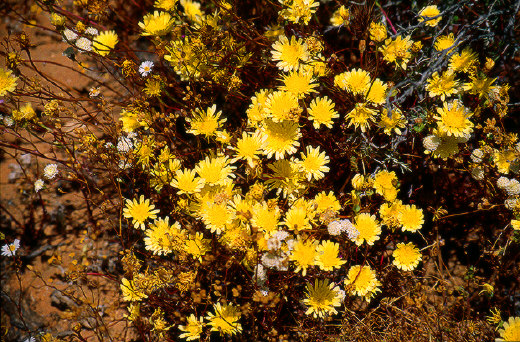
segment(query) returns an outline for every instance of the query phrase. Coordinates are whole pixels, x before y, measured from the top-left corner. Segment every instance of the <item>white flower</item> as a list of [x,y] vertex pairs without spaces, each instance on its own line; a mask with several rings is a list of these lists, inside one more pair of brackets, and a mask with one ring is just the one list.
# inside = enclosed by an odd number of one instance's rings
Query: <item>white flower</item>
[[145,61],[141,63],[139,67],[139,73],[142,75],[140,76],[146,77],[151,71],[154,65],[155,64],[151,61]]
[[108,142],[104,144],[104,147],[107,149],[112,149],[114,146],[112,142]]
[[34,182],[34,186],[35,192],[39,192],[44,186],[44,181],[41,179],[39,179]]
[[515,196],[520,194],[520,183],[519,181],[515,179],[511,179],[505,189],[509,197],[510,196]]
[[15,255],[17,250],[18,250],[20,245],[20,240],[18,239],[16,239],[12,242],[14,243],[4,245],[1,249],[1,255],[10,257]]
[[509,185],[510,180],[508,178],[501,176],[503,177],[498,178],[497,182],[497,186],[501,189],[506,189]]
[[473,149],[471,156],[470,156],[473,162],[478,163],[482,162],[484,156],[484,152],[480,149],[475,149],[474,151]]
[[438,147],[439,146],[441,141],[440,140],[437,136],[433,135],[429,135],[423,139],[423,146],[429,151],[435,151]]
[[133,147],[134,146],[132,140],[129,138],[123,136],[119,138],[117,144],[117,149],[119,152],[126,153],[130,151]]
[[93,36],[97,36],[99,33],[99,32],[96,28],[92,27],[88,27],[85,31],[85,34],[88,34]]
[[339,221],[333,221],[328,224],[327,229],[330,235],[335,236],[340,235],[342,232],[343,231],[341,222]]
[[64,39],[65,37],[64,41],[69,42],[76,40],[78,36],[76,33],[69,29],[66,29],[63,31]]
[[347,233],[348,237],[350,240],[354,240],[358,237],[359,233],[359,232],[355,226],[350,220],[346,219],[339,221],[341,222],[343,231]]
[[80,49],[80,52],[89,51],[93,50],[92,49],[92,42],[88,39],[84,37],[82,37],[78,39],[77,40],[75,43],[76,47]]
[[479,166],[472,168],[471,173],[472,177],[476,180],[483,180],[484,178],[484,171],[482,167],[477,167]]
[[10,116],[5,116],[3,119],[3,121],[5,125],[5,126],[10,127],[14,125],[14,121],[12,117]]
[[33,337],[29,337],[27,338],[22,342],[36,342],[35,338]]
[[519,199],[514,197],[509,197],[511,198],[507,198],[504,203],[506,208],[509,210],[514,210],[518,204]]
[[58,168],[57,164],[49,164],[47,165],[46,165],[43,171],[44,177],[48,179],[53,179],[58,173]]
[[279,250],[281,247],[281,240],[280,240],[275,237],[270,237],[267,241],[267,248],[274,251]]

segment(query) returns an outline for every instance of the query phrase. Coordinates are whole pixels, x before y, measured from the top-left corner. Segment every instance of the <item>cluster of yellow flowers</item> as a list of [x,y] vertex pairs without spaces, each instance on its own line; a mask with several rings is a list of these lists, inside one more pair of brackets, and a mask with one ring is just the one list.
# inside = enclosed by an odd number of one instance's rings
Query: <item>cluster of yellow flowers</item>
[[[258,312],[249,299],[280,297],[278,279],[292,289],[283,300],[313,320],[338,314],[346,301],[363,300],[369,302],[381,292],[383,275],[392,266],[407,275],[418,267],[423,256],[417,244],[419,233],[427,219],[410,192],[407,197],[401,188],[398,167],[406,163],[392,156],[403,152],[396,147],[405,140],[421,139],[428,158],[461,159],[460,150],[469,150],[469,172],[480,181],[492,165],[502,176],[496,186],[507,195],[506,206],[513,211],[512,228],[520,231],[520,184],[516,178],[520,169],[520,144],[517,136],[488,120],[484,125],[484,110],[499,119],[507,115],[508,85],[497,85],[489,75],[494,63],[488,57],[481,67],[477,54],[452,33],[413,40],[411,31],[389,34],[383,21],[367,20],[358,52],[343,56],[331,46],[319,24],[320,16],[327,15],[328,32],[340,34],[356,22],[354,12],[345,6],[335,7],[312,0],[281,0],[274,4],[280,25],[267,26],[264,32],[240,18],[232,4],[222,0],[206,6],[191,0],[155,0],[153,12],[144,14],[135,28],[148,44],[150,59],[140,63],[135,55],[126,55],[116,28],[100,32],[82,23],[69,28],[64,17],[53,12],[51,20],[66,43],[95,60],[110,61],[129,85],[129,101],[118,102],[118,118],[103,139],[90,134],[81,137],[82,151],[99,151],[102,166],[117,176],[111,177],[127,200],[122,203],[121,235],[136,245],[124,253],[125,274],[120,285],[124,300],[129,302],[127,320],[134,322],[140,320],[162,339],[169,334],[191,341],[213,332],[231,336],[242,333],[246,319]],[[5,126],[39,124],[59,112],[57,102],[47,102],[43,117],[28,103],[18,105],[2,121]],[[395,85],[423,72],[424,79],[414,91],[423,112],[395,100],[403,90]],[[15,68],[0,68],[0,97],[16,95],[19,80]],[[443,19],[437,6],[427,6],[418,13],[419,30],[434,30]],[[435,70],[426,68],[416,60],[426,54],[424,44],[431,46],[432,60],[446,58]],[[167,292],[179,306],[183,321],[159,304]],[[106,103],[98,88],[92,88],[89,96],[103,111]],[[475,134],[489,137],[478,141],[479,149],[470,144]],[[402,154],[415,153],[413,141]],[[518,332],[518,320],[512,320],[509,324]],[[138,249],[144,261],[134,256]]]

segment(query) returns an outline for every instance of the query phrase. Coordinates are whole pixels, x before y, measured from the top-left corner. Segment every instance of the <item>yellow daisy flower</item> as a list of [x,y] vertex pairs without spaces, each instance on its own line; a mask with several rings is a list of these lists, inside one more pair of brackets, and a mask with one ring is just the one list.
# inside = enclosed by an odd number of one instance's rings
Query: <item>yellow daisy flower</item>
[[335,27],[342,26],[348,26],[350,22],[350,11],[343,5],[342,5],[333,13],[330,19],[330,22],[332,26],[337,26]]
[[280,210],[277,206],[273,208],[269,207],[266,202],[258,203],[253,207],[253,211],[251,221],[252,226],[263,231],[267,234],[270,234],[278,230],[278,227],[281,225],[280,220],[281,215]]
[[305,240],[300,238],[295,242],[294,247],[289,256],[289,260],[294,261],[296,267],[295,272],[301,271],[303,276],[306,276],[307,270],[310,267],[315,265],[315,259],[317,255],[317,249],[318,242],[312,238]]
[[196,340],[200,339],[204,324],[203,321],[203,317],[198,318],[192,313],[187,319],[187,325],[179,325],[179,329],[183,332],[179,337],[187,340],[188,341]]
[[248,165],[252,168],[256,166],[260,159],[260,155],[262,154],[262,149],[264,144],[265,136],[261,135],[259,131],[252,134],[249,134],[245,132],[242,133],[242,138],[238,139],[236,143],[236,146],[232,148],[236,153],[236,157],[231,161],[235,162],[234,161],[242,159],[247,161]]
[[132,200],[127,199],[125,208],[123,210],[123,216],[126,218],[131,218],[135,229],[145,229],[145,224],[144,222],[148,219],[154,219],[158,216],[156,215],[159,211],[159,209],[155,209],[155,205],[151,204],[149,199],[144,200],[144,195],[141,195],[138,202],[136,198]]
[[402,111],[398,108],[393,108],[390,116],[387,109],[385,107],[382,112],[378,126],[382,128],[385,134],[390,135],[394,132],[398,134],[402,134],[401,129],[405,127],[407,122],[405,117],[403,116]]
[[12,115],[12,117],[15,121],[30,120],[36,117],[36,113],[31,104],[32,103],[26,103],[25,105],[21,106],[19,110],[13,110]]
[[326,212],[324,211],[331,210],[335,212],[338,213],[341,208],[341,206],[339,202],[331,190],[328,194],[324,191],[322,191],[316,195],[314,199],[314,203],[316,207],[316,211],[319,213]]
[[143,22],[139,22],[139,26],[143,31],[142,36],[161,36],[166,34],[171,31],[174,24],[174,20],[169,13],[156,11],[152,14],[146,14],[143,19]]
[[338,256],[339,252],[339,244],[328,240],[320,242],[322,243],[316,247],[316,252],[317,250],[317,255],[315,260],[315,264],[320,267],[324,271],[332,271],[336,268],[340,268],[340,266],[346,263],[346,260],[343,260]]
[[145,232],[146,237],[144,239],[145,245],[145,249],[150,250],[155,255],[165,255],[181,249],[185,237],[185,233],[181,229],[180,223],[176,222],[171,225],[169,223],[169,217],[162,219],[156,219]]
[[311,146],[306,146],[306,154],[301,153],[302,160],[297,160],[296,163],[304,174],[308,181],[310,181],[313,179],[318,180],[324,178],[326,173],[330,170],[327,165],[330,161],[329,157],[325,153],[325,151],[320,152],[319,145],[316,149]]
[[426,21],[426,25],[430,26],[431,27],[435,27],[439,23],[443,16],[439,16],[440,12],[436,5],[431,5],[422,9],[419,13],[420,19],[419,17],[419,22],[421,22]]
[[313,77],[312,73],[306,73],[301,70],[299,71],[293,71],[288,74],[283,76],[282,80],[284,84],[280,89],[286,91],[295,95],[296,97],[301,98],[308,94],[312,93],[317,91],[313,89],[319,85],[313,82]]
[[369,29],[370,39],[376,42],[377,43],[384,41],[387,37],[387,31],[386,27],[383,23],[379,23],[371,22],[370,25]]
[[438,107],[437,109],[438,115],[433,118],[437,120],[437,128],[439,133],[448,135],[446,136],[463,137],[469,134],[473,131],[473,123],[468,119],[471,115],[460,100],[453,100],[452,102],[444,103],[442,108]]
[[375,104],[383,104],[386,100],[387,93],[387,89],[388,85],[381,81],[380,79],[376,78],[371,84],[368,90],[368,92],[366,96],[366,100],[371,102]]
[[364,297],[368,302],[379,291],[380,291],[379,287],[381,284],[377,279],[375,271],[373,271],[369,265],[355,265],[350,268],[348,272],[347,277],[345,280],[345,290],[353,295],[358,295]]
[[231,304],[222,304],[218,303],[213,305],[215,313],[214,314],[210,312],[205,318],[209,321],[208,325],[212,326],[211,331],[216,331],[223,335],[230,335],[232,336],[242,331],[242,327],[239,321],[241,314],[239,309],[235,307]]
[[365,240],[368,245],[373,245],[376,240],[379,240],[381,232],[381,228],[374,215],[371,215],[367,213],[362,213],[355,217],[354,225],[359,233],[355,240],[356,245],[361,245]]
[[204,206],[201,213],[202,219],[207,229],[209,229],[212,233],[221,234],[225,230],[227,225],[231,224],[233,219],[235,218],[235,213],[233,209],[229,207],[226,202],[221,203],[210,203]]
[[92,50],[96,53],[102,56],[108,55],[118,42],[118,37],[114,30],[109,31],[104,31],[97,35],[93,40],[92,46]]
[[398,243],[395,250],[393,252],[393,258],[394,256],[393,264],[400,269],[406,271],[410,271],[416,268],[422,258],[420,251],[416,247],[413,243]]
[[339,118],[338,112],[334,109],[335,105],[327,96],[317,98],[311,101],[309,108],[306,109],[309,115],[309,120],[313,120],[313,125],[315,129],[319,129],[321,125],[325,125],[328,128],[332,128],[333,124],[333,119]]
[[126,279],[127,278],[122,278],[120,287],[123,295],[123,300],[126,301],[140,301],[147,298],[148,296],[135,287],[134,282],[134,281]]
[[360,69],[354,69],[351,71],[345,72],[341,74],[335,76],[334,81],[335,85],[355,95],[360,94],[365,94],[368,90],[370,86],[370,76],[368,72],[364,70]]
[[8,92],[12,92],[16,89],[17,83],[18,78],[17,77],[13,75],[11,70],[2,68],[0,66],[0,97],[1,97],[5,96]]
[[501,337],[496,339],[497,342],[500,341],[500,342],[505,341],[520,341],[520,317],[511,317],[503,324],[503,328],[498,331]]
[[455,75],[452,70],[448,70],[441,75],[437,72],[434,73],[431,78],[427,81],[428,83],[425,88],[429,93],[430,97],[440,96],[441,100],[444,101],[446,97],[457,93],[459,84],[459,82],[455,80]]
[[389,172],[385,170],[381,170],[375,175],[374,179],[373,186],[378,194],[382,195],[387,201],[393,201],[397,195],[397,191],[396,187],[398,180],[396,175],[394,171]]
[[184,10],[184,15],[190,20],[196,23],[200,23],[204,17],[204,13],[200,10],[201,4],[197,2],[189,0],[180,0],[180,4],[183,6]]
[[174,10],[176,7],[178,0],[156,0],[154,4],[154,7],[168,11]]
[[449,68],[450,69],[456,72],[467,72],[471,73],[475,71],[478,60],[478,55],[469,48],[465,48],[462,52],[452,55],[450,59]]
[[190,238],[185,240],[185,243],[183,247],[185,252],[189,254],[200,261],[202,261],[202,257],[212,249],[210,244],[211,240],[205,239],[202,233],[198,232],[195,234],[190,236]]
[[456,39],[455,38],[453,33],[449,33],[451,34],[439,36],[436,40],[434,44],[434,47],[436,51],[442,51],[451,48],[448,52],[449,54],[455,48],[454,44]]
[[400,209],[398,216],[399,223],[401,224],[403,231],[408,231],[415,232],[421,228],[424,223],[424,215],[422,210],[418,208],[414,205],[403,205]]
[[301,113],[301,109],[299,108],[298,99],[294,94],[286,91],[276,91],[276,92],[269,94],[265,102],[265,106],[264,110],[268,116],[275,122],[281,122],[285,120],[289,120],[298,121],[299,115]]
[[320,280],[316,279],[313,286],[311,283],[307,283],[306,288],[306,298],[302,301],[309,307],[305,314],[309,315],[311,314],[316,318],[320,317],[321,318],[333,314],[337,314],[335,307],[341,306],[341,302],[344,297],[338,286],[333,283],[329,283],[329,279]]
[[191,129],[187,130],[187,132],[196,135],[203,135],[209,137],[215,135],[218,129],[220,129],[223,123],[227,121],[226,117],[221,119],[222,111],[216,112],[216,105],[211,106],[205,111],[197,110],[193,118],[188,118],[187,120],[191,125]]
[[229,165],[231,161],[229,160],[227,156],[213,157],[206,156],[205,159],[200,161],[196,166],[194,170],[196,171],[200,178],[204,179],[205,183],[211,185],[224,185],[235,177],[233,172],[236,168],[235,166]]
[[175,178],[171,181],[170,185],[178,189],[177,194],[193,194],[201,191],[205,183],[204,179],[196,176],[196,170],[183,169],[185,170],[177,170],[175,173]]
[[298,123],[290,120],[288,120],[281,122],[274,122],[271,118],[263,121],[261,129],[262,134],[264,137],[264,141],[263,152],[268,158],[275,157],[275,159],[284,159],[286,154],[289,155],[296,153],[297,149],[300,144],[298,141],[301,135]]
[[276,65],[280,69],[286,72],[299,69],[302,62],[307,62],[309,58],[309,55],[306,43],[302,39],[292,36],[290,42],[285,35],[283,35],[273,44],[272,57],[273,61],[278,61]]
[[248,126],[256,127],[258,123],[265,119],[267,117],[267,113],[265,110],[266,102],[268,97],[272,91],[267,89],[263,89],[256,93],[251,99],[251,103],[246,111],[248,119]]
[[376,112],[374,109],[368,108],[366,103],[356,103],[354,109],[347,114],[346,118],[348,121],[348,125],[350,126],[354,125],[355,129],[360,128],[362,132],[366,131],[370,124],[370,121],[374,121],[374,119]]
[[407,64],[411,57],[411,52],[410,50],[413,44],[413,41],[411,41],[409,36],[403,39],[400,35],[394,39],[388,38],[383,46],[378,49],[382,52],[384,60],[390,63],[394,63],[404,69],[406,70]]

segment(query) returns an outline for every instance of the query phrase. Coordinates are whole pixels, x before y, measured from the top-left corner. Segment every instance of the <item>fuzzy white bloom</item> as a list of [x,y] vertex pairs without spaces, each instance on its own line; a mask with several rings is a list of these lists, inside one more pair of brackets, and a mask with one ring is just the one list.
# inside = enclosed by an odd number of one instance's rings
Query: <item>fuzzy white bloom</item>
[[14,119],[10,116],[5,116],[4,118],[3,116],[3,121],[6,127],[10,127],[14,125]]
[[260,290],[261,294],[265,297],[268,296],[269,292],[270,291],[264,290]]
[[257,283],[259,284],[263,284],[267,279],[267,273],[265,267],[261,264],[259,264],[255,267],[254,272],[255,277],[256,275]]
[[99,33],[99,32],[96,28],[92,27],[88,27],[85,31],[85,34],[88,34],[93,36],[97,36]]
[[330,235],[335,236],[337,236],[341,234],[343,230],[342,227],[342,225],[340,221],[333,221],[328,224],[327,229]]
[[78,38],[78,35],[73,31],[69,29],[66,29],[63,31],[64,39],[65,37],[64,41],[68,42],[72,42]]
[[506,189],[509,185],[510,180],[508,178],[501,176],[503,177],[498,178],[497,182],[497,186],[501,189]]
[[340,289],[337,286],[336,291],[340,298],[340,302],[344,302],[342,301],[344,300],[346,295],[345,291]]
[[520,183],[519,181],[515,179],[511,179],[505,189],[509,197],[510,196],[515,196],[520,194]]
[[282,241],[286,239],[289,235],[289,233],[285,231],[281,230],[280,230],[273,233],[272,236],[280,241]]
[[153,67],[154,67],[154,63],[151,61],[145,61],[141,63],[139,67],[139,72],[141,75],[141,76],[145,77],[151,72]]
[[15,239],[12,244],[5,244],[1,249],[1,255],[10,257],[15,255],[20,246],[20,241],[19,239]]
[[80,37],[82,38],[77,39],[75,43],[76,47],[80,49],[80,52],[91,51],[92,49],[92,41],[84,37]]
[[130,161],[124,160],[120,160],[118,164],[119,169],[123,170],[132,167],[132,163]]
[[295,240],[291,238],[292,239],[289,239],[285,241],[287,245],[288,250],[291,251],[294,249],[295,241]]
[[504,203],[506,208],[509,210],[513,210],[517,207],[519,200],[519,198],[515,197],[509,197],[511,198],[507,198]]
[[276,268],[278,267],[280,263],[280,259],[277,255],[270,253],[264,253],[262,256],[261,261],[263,265],[264,266],[270,268]]
[[478,167],[474,167],[471,171],[471,174],[474,179],[479,181],[484,179],[484,170],[482,167],[476,166]]
[[482,162],[484,156],[484,152],[480,149],[477,149],[473,150],[471,155],[470,157],[473,162],[478,163]]
[[358,237],[359,233],[359,232],[355,226],[350,220],[346,219],[340,221],[342,224],[343,231],[347,233],[348,237],[350,240],[354,240]]
[[117,149],[119,152],[126,153],[133,149],[134,145],[131,139],[127,137],[121,136],[118,140],[117,145]]
[[434,151],[437,149],[441,142],[441,139],[435,135],[429,135],[423,139],[423,146],[429,151]]
[[39,192],[44,186],[44,181],[41,179],[39,179],[34,182],[34,188],[35,192]]
[[104,144],[104,147],[107,149],[112,149],[114,146],[112,142],[108,142]]
[[267,241],[267,248],[272,251],[276,251],[280,249],[282,241],[277,238],[273,236],[274,237],[270,237]]
[[57,164],[50,164],[46,165],[43,171],[44,177],[48,179],[52,179],[55,178],[58,173],[58,168]]

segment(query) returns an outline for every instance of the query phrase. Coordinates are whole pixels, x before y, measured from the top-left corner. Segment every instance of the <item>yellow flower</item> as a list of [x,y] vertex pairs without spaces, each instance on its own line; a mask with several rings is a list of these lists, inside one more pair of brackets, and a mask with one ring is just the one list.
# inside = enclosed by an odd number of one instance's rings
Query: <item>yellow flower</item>
[[515,230],[520,230],[520,220],[512,219],[511,222],[511,227]]
[[314,199],[314,203],[316,206],[316,211],[319,213],[326,212],[324,211],[331,210],[338,213],[341,208],[341,206],[339,202],[331,190],[328,194],[324,191],[322,191],[316,195]]
[[473,123],[468,119],[471,115],[461,102],[458,99],[451,102],[443,104],[443,108],[437,108],[438,115],[433,118],[437,120],[437,126],[439,133],[448,135],[446,136],[463,137],[469,134],[473,131]]
[[312,73],[307,73],[301,70],[299,71],[291,71],[288,75],[284,75],[282,80],[284,85],[279,88],[295,95],[296,97],[301,98],[308,94],[312,92],[317,92],[313,89],[319,85],[315,83],[312,83],[313,79]]
[[262,149],[264,144],[265,136],[262,136],[259,131],[252,134],[249,134],[245,132],[242,133],[242,138],[237,140],[236,145],[233,149],[236,153],[236,156],[233,162],[240,159],[246,160],[248,164],[251,168],[255,167],[260,159],[259,155],[262,153]]
[[196,177],[196,170],[183,169],[185,170],[177,170],[175,173],[175,177],[170,184],[172,186],[178,189],[177,194],[193,194],[201,191],[205,183],[204,179],[199,178],[201,177]]
[[371,22],[370,25],[369,29],[370,39],[378,43],[381,42],[387,38],[387,31],[386,27],[383,23],[379,23]]
[[235,217],[234,211],[228,206],[226,202],[221,203],[210,203],[204,206],[203,206],[201,215],[202,219],[206,226],[212,233],[221,234],[225,230],[226,226],[230,224]]
[[477,55],[469,48],[465,48],[461,53],[452,55],[450,59],[449,68],[450,69],[456,72],[467,72],[471,73],[475,71],[477,62]]
[[360,69],[353,69],[352,71],[346,72],[335,76],[334,81],[335,85],[355,95],[360,94],[365,94],[368,90],[370,86],[370,76],[368,72],[364,70]]
[[279,122],[274,122],[271,118],[263,121],[261,129],[262,134],[264,137],[263,153],[269,158],[275,156],[275,159],[283,159],[286,154],[290,155],[295,153],[300,143],[298,141],[301,135],[298,123],[290,120]]
[[151,204],[149,199],[144,200],[144,195],[141,195],[138,202],[136,198],[132,200],[127,199],[125,207],[123,210],[123,216],[126,218],[132,218],[132,223],[135,229],[145,229],[145,224],[144,222],[148,219],[155,219],[159,210],[155,209],[155,205]]
[[512,164],[519,158],[513,149],[506,149],[504,150],[495,150],[493,153],[493,161],[498,171],[503,174],[509,174]]
[[265,102],[265,111],[268,117],[269,117],[275,122],[281,122],[285,120],[289,120],[298,121],[299,115],[301,111],[299,107],[297,95],[296,97],[295,94],[285,91],[276,91],[276,92],[269,94]]
[[179,329],[184,333],[178,336],[181,338],[183,338],[189,341],[200,339],[200,337],[204,325],[203,321],[203,317],[198,318],[192,313],[187,319],[187,325],[179,325]]
[[308,214],[309,210],[309,207],[304,205],[297,205],[289,208],[286,213],[285,220],[283,224],[287,226],[289,230],[294,230],[298,231],[312,228]]
[[160,96],[163,88],[163,83],[161,80],[160,76],[156,75],[152,75],[154,76],[148,78],[146,81],[144,91],[147,96],[152,97],[156,97]]
[[499,330],[500,338],[497,338],[496,341],[520,341],[520,317],[510,317],[507,322],[504,323],[503,328]]
[[455,38],[452,32],[451,34],[439,36],[436,40],[434,44],[434,47],[436,51],[442,51],[451,48],[448,52],[449,54],[456,47],[454,46],[453,46],[455,42]]
[[118,42],[118,37],[114,30],[110,31],[103,31],[93,39],[92,47],[93,51],[102,56],[108,55]]
[[380,207],[379,214],[382,220],[383,224],[391,228],[396,228],[400,225],[398,217],[400,211],[402,207],[402,201],[398,200],[394,200],[393,202],[389,203],[383,203]]
[[375,241],[379,239],[381,232],[381,228],[374,215],[371,215],[367,213],[362,213],[355,217],[354,225],[359,233],[355,240],[356,245],[360,246],[365,240],[368,245],[373,245]]
[[139,22],[139,26],[143,31],[142,36],[161,36],[166,34],[171,31],[174,24],[174,20],[169,13],[156,11],[152,14],[146,14],[143,19],[143,22]]
[[400,129],[405,127],[407,122],[403,115],[401,110],[398,108],[393,108],[390,116],[387,109],[384,108],[381,115],[379,123],[378,122],[379,127],[383,128],[385,134],[391,135],[393,131],[398,134],[402,134]]
[[374,121],[374,116],[376,115],[376,111],[374,109],[368,108],[366,103],[356,103],[355,107],[347,114],[346,118],[348,121],[348,125],[351,126],[353,125],[356,129],[361,127],[361,131],[364,132],[366,131],[370,124],[370,121]]
[[271,174],[263,174],[266,179],[265,184],[271,188],[276,190],[277,195],[283,192],[283,197],[292,196],[294,192],[298,192],[303,186],[302,184],[303,176],[299,171],[299,167],[294,162],[284,159],[277,160],[267,167],[274,172]]
[[484,77],[481,78],[473,76],[470,76],[471,82],[465,83],[463,88],[471,94],[480,96],[478,98],[484,98],[488,99],[496,93],[498,86],[491,86],[496,80],[496,78],[492,78]]
[[0,97],[1,97],[5,96],[8,92],[12,92],[16,89],[17,83],[18,78],[17,77],[13,75],[11,70],[2,68],[0,66]]
[[309,120],[313,120],[313,125],[315,129],[319,129],[322,124],[328,128],[332,128],[333,124],[332,120],[338,118],[339,116],[338,112],[334,109],[335,105],[327,96],[317,98],[311,101],[309,108],[307,109],[309,116]]
[[295,270],[296,273],[301,270],[303,276],[306,276],[307,270],[310,267],[315,265],[315,259],[317,255],[316,249],[318,242],[312,238],[305,240],[299,238],[295,243],[292,251],[289,257],[290,260],[295,262],[296,269]]
[[184,241],[185,236],[184,232],[182,232],[180,224],[176,222],[170,226],[169,221],[169,217],[162,219],[157,219],[145,232],[146,237],[144,239],[145,245],[145,249],[152,251],[154,255],[166,255],[174,251],[180,250]]
[[298,70],[301,62],[305,62],[309,60],[309,55],[306,43],[302,39],[292,36],[290,42],[284,34],[272,46],[273,50],[271,52],[273,61],[277,61],[277,67],[282,70],[286,72],[294,70]]
[[398,180],[396,175],[394,171],[389,172],[385,170],[380,170],[375,176],[373,186],[378,194],[382,195],[387,201],[393,201],[397,195],[397,191],[396,187]]
[[166,10],[166,11],[170,11],[175,9],[177,4],[178,0],[156,0],[154,6],[154,7]]
[[251,221],[252,226],[257,228],[263,231],[267,234],[277,231],[280,224],[280,211],[278,207],[270,208],[265,201],[262,204],[258,203],[253,207],[253,211]]
[[413,41],[411,41],[409,36],[403,39],[399,34],[394,40],[390,38],[386,40],[384,46],[379,48],[383,55],[383,59],[390,63],[394,63],[404,69],[406,69],[408,61],[411,57],[411,53],[410,49],[413,45]]
[[376,78],[371,84],[368,90],[368,94],[366,96],[366,100],[371,102],[375,104],[382,104],[386,101],[387,89],[388,85],[383,82],[380,79]]
[[441,100],[444,101],[446,96],[452,95],[457,93],[457,87],[459,86],[459,82],[455,80],[455,75],[452,70],[448,70],[441,75],[437,72],[434,73],[430,79],[428,79],[428,83],[425,87],[431,97],[440,96]]
[[[436,5],[431,5],[422,9],[419,13],[420,19],[419,17],[419,22],[421,22],[426,21],[426,25],[430,26],[431,27],[435,27],[439,23],[443,16],[439,16],[440,12]],[[434,19],[432,18],[437,17]]]
[[319,145],[316,149],[311,146],[306,146],[306,154],[301,153],[302,160],[297,160],[296,163],[299,167],[299,168],[305,175],[308,181],[310,181],[313,179],[318,180],[324,178],[326,173],[330,170],[327,165],[330,161],[329,157],[325,153],[325,151],[320,152]]
[[405,271],[409,271],[415,269],[419,263],[422,258],[420,252],[413,243],[398,243],[395,250],[393,252],[393,258],[394,256],[393,264],[400,269]]
[[337,9],[333,14],[330,19],[330,21],[332,26],[348,26],[350,22],[350,11],[343,5]]
[[210,239],[204,239],[203,234],[199,232],[195,234],[190,236],[190,238],[185,241],[184,248],[185,252],[191,255],[200,261],[202,261],[202,256],[204,256],[207,252],[211,250]]
[[340,266],[346,263],[346,260],[343,260],[338,256],[339,252],[339,244],[328,240],[320,242],[322,243],[316,247],[316,252],[317,250],[317,255],[315,260],[315,264],[320,267],[324,271],[332,271],[336,268],[340,268]]
[[186,132],[196,135],[204,135],[208,137],[215,135],[217,131],[221,126],[221,125],[228,120],[225,118],[221,119],[222,111],[216,112],[216,105],[211,106],[205,111],[197,110],[193,118],[188,118],[187,121],[191,124],[191,128]]
[[21,106],[19,110],[15,110],[12,112],[12,116],[15,121],[28,120],[30,120],[36,117],[36,113],[33,108],[31,104],[32,103],[26,103],[25,105]]
[[225,185],[235,177],[233,171],[237,167],[230,165],[230,161],[227,156],[223,156],[210,158],[208,155],[206,158],[202,160],[196,165],[195,170],[201,178],[205,180],[206,184],[213,185]]
[[267,112],[265,111],[265,107],[267,99],[271,91],[266,89],[263,89],[256,93],[251,99],[251,103],[248,108],[246,112],[248,117],[248,126],[256,127],[258,123],[263,120],[267,117]]
[[242,326],[238,322],[240,318],[241,314],[238,308],[232,306],[232,304],[226,304],[222,305],[218,303],[214,305],[215,314],[210,312],[206,317],[209,322],[208,324],[212,327],[210,331],[218,331],[222,335],[234,335],[242,331]]
[[188,17],[188,19],[196,23],[200,23],[204,17],[203,12],[200,10],[201,4],[197,2],[189,0],[180,0],[180,2],[184,9],[184,15]]
[[280,14],[283,18],[288,20],[296,24],[301,21],[304,25],[308,24],[311,18],[312,14],[316,12],[319,2],[315,2],[314,0],[278,0],[283,4],[288,7],[283,9]]
[[424,215],[421,209],[418,208],[414,205],[403,205],[400,209],[398,216],[399,223],[401,224],[403,231],[408,231],[415,232],[421,228],[424,223]]
[[123,300],[128,301],[140,301],[148,297],[147,295],[136,288],[133,281],[129,281],[128,279],[124,278],[122,278],[120,287],[122,291],[123,295]]
[[369,265],[357,265],[351,267],[348,272],[345,282],[346,288],[344,289],[354,295],[364,296],[367,301],[370,301],[371,299],[380,289],[378,287],[382,284],[376,279],[376,274]]
[[320,317],[321,318],[333,314],[337,314],[335,307],[340,307],[343,296],[338,286],[333,283],[329,283],[328,279],[321,280],[315,279],[314,286],[310,283],[307,283],[306,288],[306,296],[308,297],[303,300],[304,304],[309,307],[305,314],[309,315],[312,314],[316,318]]

